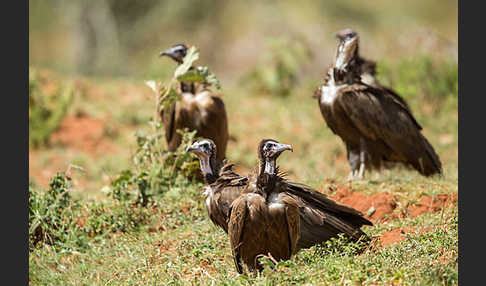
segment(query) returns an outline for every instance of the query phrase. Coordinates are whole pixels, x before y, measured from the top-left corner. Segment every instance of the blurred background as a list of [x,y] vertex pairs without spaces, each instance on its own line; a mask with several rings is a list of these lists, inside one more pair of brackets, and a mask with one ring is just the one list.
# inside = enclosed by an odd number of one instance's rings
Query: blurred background
[[427,53],[437,57],[446,57],[457,61],[458,18],[457,1],[428,0],[394,1],[381,0],[371,1],[344,0],[340,1],[167,1],[150,0],[142,1],[118,0],[95,1],[29,1],[29,61],[31,65],[46,67],[69,74],[141,77],[166,75],[173,67],[158,58],[159,51],[180,42],[198,46],[201,51],[201,63],[210,65],[223,82],[232,82],[253,66],[266,54],[268,39],[283,37],[304,43],[313,55],[313,61],[307,64],[303,72],[305,76],[319,77],[326,66],[331,63],[336,46],[335,32],[346,27],[355,29],[361,35],[361,52],[366,56],[375,59],[385,58],[390,60]]
[[[142,82],[148,79],[169,80],[176,66],[169,58],[159,58],[159,52],[175,44],[184,43],[198,46],[201,55],[196,64],[209,66],[221,82],[223,98],[228,112],[230,134],[234,140],[229,142],[227,157],[247,171],[256,165],[255,149],[260,139],[271,137],[294,145],[295,154],[286,156],[281,165],[295,178],[316,186],[325,178],[346,178],[349,169],[343,144],[327,127],[312,94],[322,80],[327,67],[332,63],[337,45],[336,32],[344,28],[353,28],[360,36],[360,52],[363,57],[377,61],[380,81],[393,88],[408,101],[424,131],[443,161],[446,174],[454,181],[457,177],[457,121],[458,1],[432,0],[389,1],[385,0],[363,1],[348,0],[332,1],[138,1],[120,0],[92,1],[37,1],[29,0],[29,62],[30,94],[29,117],[29,174],[31,182],[43,186],[47,185],[50,177],[74,164],[85,169],[74,176],[74,185],[84,193],[96,197],[104,197],[100,191],[118,172],[131,166],[131,157],[137,148],[134,133],[141,129],[150,130],[149,121],[154,112],[153,93]],[[403,171],[397,175],[416,179],[416,173]]]
[[[241,1],[83,0],[79,1],[29,0],[29,282],[33,285],[92,285],[117,284],[144,285],[162,282],[173,285],[254,284],[260,285],[302,283],[341,285],[457,285],[458,99],[458,0],[442,0],[361,0]],[[218,91],[226,106],[230,138],[226,154],[239,174],[246,175],[258,165],[256,149],[261,138],[272,138],[293,146],[294,151],[283,153],[278,162],[280,169],[288,173],[288,178],[308,185],[327,195],[372,217],[374,225],[364,231],[384,244],[405,240],[386,248],[371,248],[358,256],[356,246],[346,246],[340,242],[302,252],[297,259],[279,264],[277,269],[257,276],[235,275],[231,252],[226,234],[208,220],[201,183],[191,180],[189,174],[198,169],[199,163],[181,147],[174,153],[166,152],[165,140],[153,140],[164,133],[155,127],[153,117],[158,117],[154,92],[145,84],[144,80],[158,80],[166,85],[172,78],[177,63],[166,57],[160,58],[159,52],[179,42],[199,47],[199,60],[194,64],[207,66],[219,80],[222,88]],[[377,80],[399,93],[408,103],[425,136],[441,158],[444,176],[428,178],[401,165],[393,169],[367,173],[364,180],[345,182],[350,170],[343,141],[327,127],[313,93],[321,85],[328,66],[333,62],[338,42],[334,34],[343,28],[353,28],[360,36],[360,56],[377,62]]]

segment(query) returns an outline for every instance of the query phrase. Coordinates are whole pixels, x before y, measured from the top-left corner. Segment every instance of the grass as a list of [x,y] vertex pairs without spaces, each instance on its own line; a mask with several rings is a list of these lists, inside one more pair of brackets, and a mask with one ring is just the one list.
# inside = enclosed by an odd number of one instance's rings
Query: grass
[[[29,280],[32,285],[286,285],[296,284],[317,285],[458,285],[457,205],[415,217],[405,217],[377,223],[363,229],[377,241],[360,254],[355,253],[358,246],[339,240],[302,251],[289,260],[280,262],[276,267],[267,267],[261,275],[238,275],[233,264],[227,234],[213,225],[207,216],[200,184],[187,182],[168,189],[155,199],[155,204],[147,204],[148,220],[139,228],[125,231],[117,230],[85,238],[88,247],[68,248],[46,244],[31,250],[29,257]],[[317,103],[311,96],[319,81],[311,80],[295,87],[290,95],[285,97],[250,92],[243,86],[222,82],[222,92],[228,113],[230,134],[236,139],[229,142],[227,157],[237,164],[238,171],[243,174],[253,170],[257,163],[256,148],[261,138],[273,138],[293,146],[295,152],[283,154],[278,161],[282,169],[289,171],[291,179],[297,180],[330,194],[329,186],[348,186],[367,195],[388,192],[397,197],[397,211],[405,209],[408,204],[416,203],[423,195],[458,194],[458,142],[457,89],[448,84],[454,70],[444,75],[448,69],[441,65],[403,61],[382,64],[391,77],[383,79],[404,93],[425,134],[441,158],[444,168],[444,178],[424,178],[414,171],[399,167],[394,170],[368,174],[366,180],[344,183],[349,171],[343,144],[327,127],[319,111]],[[114,212],[113,198],[101,191],[125,169],[135,169],[131,157],[137,149],[135,131],[141,129],[150,132],[151,128],[147,123],[153,111],[152,91],[139,80],[77,79],[78,90],[67,116],[82,113],[89,117],[100,118],[113,129],[115,133],[106,134],[99,140],[112,142],[117,148],[112,152],[104,154],[77,149],[69,145],[55,144],[49,148],[31,149],[30,176],[39,194],[49,187],[42,177],[51,177],[58,171],[63,171],[73,162],[84,168],[85,172],[72,171],[71,191],[73,200],[79,200],[85,217],[93,213],[97,205],[99,218]],[[389,230],[415,227],[403,240],[386,247],[380,247],[378,238]],[[438,76],[439,80],[429,82],[421,89],[420,71],[413,71],[418,66]],[[122,205],[120,211],[128,208]]]

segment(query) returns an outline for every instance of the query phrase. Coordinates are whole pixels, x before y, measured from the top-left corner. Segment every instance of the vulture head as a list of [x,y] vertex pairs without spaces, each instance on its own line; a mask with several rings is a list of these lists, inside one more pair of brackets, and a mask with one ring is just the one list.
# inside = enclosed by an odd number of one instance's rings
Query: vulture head
[[190,146],[186,150],[186,152],[193,152],[198,156],[200,164],[200,168],[205,178],[209,183],[213,183],[217,179],[216,160],[216,153],[217,151],[215,143],[210,139],[203,139],[195,142]]
[[260,142],[258,149],[258,154],[261,166],[261,170],[260,174],[266,173],[267,174],[274,175],[276,172],[276,160],[283,151],[288,150],[293,151],[292,145],[282,144],[275,140],[271,139],[265,139]]
[[336,58],[334,66],[330,69],[328,73],[328,78],[336,84],[350,84],[356,81],[360,81],[360,73],[359,66],[355,63],[358,59],[357,51],[358,49],[358,41],[359,39],[356,33],[353,32],[345,34],[348,36],[343,36],[343,39],[340,43],[337,50]]
[[338,47],[335,64],[335,67],[342,69],[346,69],[351,62],[356,58],[356,53],[358,46],[358,41],[359,39],[357,35],[356,36],[346,37],[341,41]]
[[349,28],[345,28],[347,29],[340,30],[340,31],[336,33],[336,36],[341,42],[345,40],[345,39],[358,37],[357,33],[353,30]]
[[177,44],[166,50],[167,51],[160,52],[159,56],[161,57],[164,56],[168,56],[178,63],[181,64],[183,63],[183,59],[185,56],[189,47],[187,45],[183,44]]

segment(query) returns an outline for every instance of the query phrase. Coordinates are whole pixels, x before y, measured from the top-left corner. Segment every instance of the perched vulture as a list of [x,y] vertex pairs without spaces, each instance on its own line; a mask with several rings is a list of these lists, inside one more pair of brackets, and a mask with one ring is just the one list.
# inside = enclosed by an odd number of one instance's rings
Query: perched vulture
[[366,167],[368,169],[380,169],[385,162],[400,162],[406,165],[410,165],[424,176],[429,176],[435,174],[442,174],[442,166],[438,156],[432,146],[420,132],[421,128],[406,105],[395,96],[383,88],[371,86],[361,81],[361,70],[357,62],[357,53],[358,37],[347,37],[339,44],[335,64],[328,69],[327,77],[324,84],[315,91],[313,97],[317,98],[321,112],[329,128],[342,139],[346,146],[348,160],[352,169],[349,179],[362,178]]
[[[394,90],[379,83],[375,76],[376,76],[376,62],[371,60],[366,59],[361,57],[359,53],[359,36],[354,30],[350,29],[343,29],[336,34],[336,36],[340,41],[341,43],[348,39],[355,38],[357,39],[354,55],[356,68],[358,69],[360,76],[362,82],[368,85],[386,90],[386,91],[406,108],[411,112],[409,106],[403,98],[397,94]],[[416,123],[420,130],[423,128],[417,123]]]
[[297,202],[284,192],[279,192],[279,188],[276,184],[277,173],[276,162],[277,157],[285,150],[293,150],[289,145],[281,144],[273,140],[263,140],[259,146],[259,156],[262,163],[256,182],[250,182],[245,191],[232,203],[228,231],[229,237],[236,268],[239,273],[243,273],[243,263],[248,266],[250,271],[262,270],[262,266],[258,263],[257,257],[269,255],[277,260],[288,259],[296,252],[300,233],[300,221]]
[[237,174],[232,170],[233,164],[229,163],[225,160],[220,163],[216,161],[217,148],[213,141],[209,139],[203,139],[192,144],[186,151],[195,153],[199,159],[201,172],[208,184],[205,188],[204,194],[206,198],[205,201],[208,214],[211,220],[215,225],[220,227],[228,234],[228,224],[230,207],[233,202],[242,192],[246,187],[248,183],[248,177],[243,177]]
[[[178,91],[181,95],[181,99],[170,106],[169,110],[162,111],[161,115],[165,129],[165,134],[169,151],[175,151],[181,143],[182,137],[176,130],[187,128],[191,131],[196,130],[196,136],[212,139],[215,143],[219,151],[215,160],[221,163],[225,157],[228,138],[228,126],[225,106],[222,100],[219,96],[212,93],[205,84],[190,82],[181,82]],[[172,47],[165,51],[160,53],[160,56],[168,56],[181,65],[188,48],[186,45],[180,44]]]

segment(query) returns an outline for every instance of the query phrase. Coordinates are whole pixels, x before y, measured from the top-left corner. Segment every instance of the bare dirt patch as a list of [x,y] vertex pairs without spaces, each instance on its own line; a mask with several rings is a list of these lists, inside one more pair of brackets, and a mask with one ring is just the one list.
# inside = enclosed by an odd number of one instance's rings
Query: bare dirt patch
[[51,135],[51,142],[54,144],[60,144],[65,145],[68,147],[94,155],[99,154],[113,153],[117,151],[117,146],[110,140],[106,138],[105,128],[106,122],[100,119],[91,118],[83,116],[78,117],[74,116],[68,116],[62,120],[61,124],[59,129]]
[[417,202],[408,204],[406,208],[400,211],[400,213],[396,212],[397,204],[397,198],[394,194],[387,192],[369,195],[359,191],[356,191],[349,187],[338,185],[338,186],[329,188],[331,193],[330,197],[340,203],[358,210],[364,214],[366,218],[376,222],[383,222],[392,219],[408,217],[416,217],[423,214],[438,212],[445,208],[451,207],[457,205],[458,193],[448,194],[440,194],[434,197],[430,196],[421,196]]
[[458,199],[457,192],[453,194],[440,194],[434,197],[428,196],[422,196],[419,200],[419,202],[408,206],[407,209],[407,217],[415,217],[427,213],[432,213],[440,211],[444,208],[452,206],[456,204]]
[[392,244],[396,243],[405,239],[407,233],[411,233],[415,231],[415,228],[399,228],[401,229],[396,229],[389,231],[386,232],[380,236],[381,245],[382,247],[386,247]]
[[350,188],[342,186],[338,186],[337,190],[330,197],[344,205],[352,207],[362,212],[366,218],[376,222],[380,221],[384,221],[386,217],[391,216],[397,205],[395,196],[387,192],[371,195],[367,195],[358,191],[354,191]]

